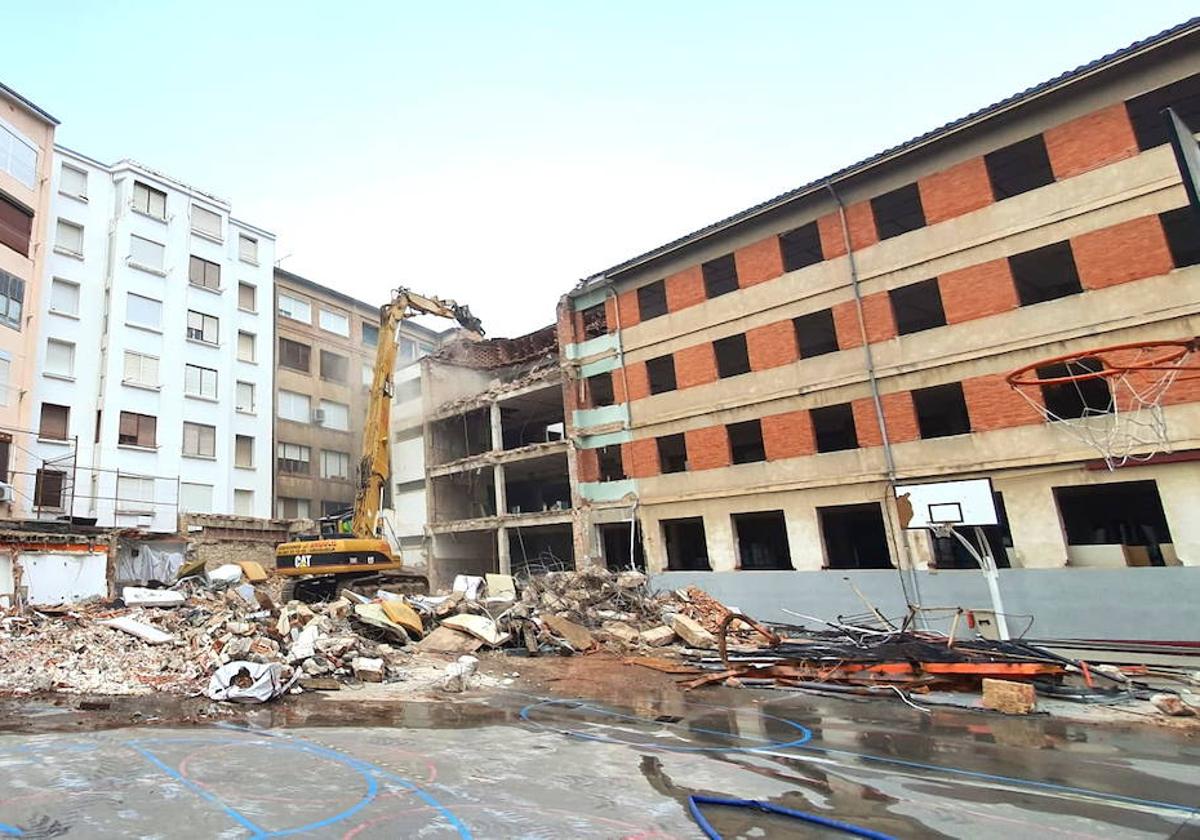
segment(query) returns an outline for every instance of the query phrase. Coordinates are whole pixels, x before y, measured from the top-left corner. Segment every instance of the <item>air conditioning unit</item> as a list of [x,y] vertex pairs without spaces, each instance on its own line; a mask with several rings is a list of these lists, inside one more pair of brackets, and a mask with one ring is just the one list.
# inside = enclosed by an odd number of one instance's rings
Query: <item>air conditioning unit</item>
[[0,483],[0,502],[12,502],[14,499],[14,488],[9,483]]
[[325,422],[326,416],[325,410],[321,409],[312,410],[312,421],[316,424],[321,425]]

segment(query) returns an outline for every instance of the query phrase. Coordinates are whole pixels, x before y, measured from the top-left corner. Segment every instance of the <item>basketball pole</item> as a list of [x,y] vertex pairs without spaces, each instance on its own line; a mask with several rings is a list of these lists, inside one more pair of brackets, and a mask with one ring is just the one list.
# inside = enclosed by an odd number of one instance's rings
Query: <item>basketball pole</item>
[[956,538],[978,564],[984,575],[988,588],[994,614],[995,614],[997,630],[1001,639],[1006,641],[1011,638],[1008,628],[999,586],[998,568],[992,555],[989,544],[982,537],[981,529],[976,526],[976,533],[986,548],[986,554],[981,555],[974,545],[968,540],[952,525],[944,525],[950,535]]

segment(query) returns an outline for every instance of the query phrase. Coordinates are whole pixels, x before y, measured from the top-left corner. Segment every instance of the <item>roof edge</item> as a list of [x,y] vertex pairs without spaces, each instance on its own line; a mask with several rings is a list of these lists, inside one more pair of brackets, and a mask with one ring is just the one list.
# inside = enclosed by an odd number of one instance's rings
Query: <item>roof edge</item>
[[0,81],[0,94],[12,100],[29,112],[40,119],[56,127],[61,124],[59,120],[36,104],[12,88]]

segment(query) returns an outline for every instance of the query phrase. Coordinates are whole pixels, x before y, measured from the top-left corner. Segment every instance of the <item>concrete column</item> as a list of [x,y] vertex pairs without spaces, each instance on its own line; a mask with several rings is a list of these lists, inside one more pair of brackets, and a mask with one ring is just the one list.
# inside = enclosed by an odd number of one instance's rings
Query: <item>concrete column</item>
[[500,405],[498,401],[490,403],[491,447],[493,452],[503,451],[502,423]]
[[818,570],[822,568],[824,553],[820,528],[816,510],[812,505],[792,505],[786,512],[786,524],[792,568],[799,570]]
[[1183,463],[1164,467],[1154,475],[1176,555],[1183,566],[1200,566],[1200,516],[1195,515],[1200,497],[1200,487],[1197,483],[1200,469],[1196,464]]
[[1002,492],[1006,508],[1016,556],[1015,566],[1021,568],[1059,568],[1067,566],[1067,545],[1056,502],[1052,490],[1053,474],[1031,476],[997,482],[997,489]]
[[511,561],[509,549],[508,529],[502,526],[496,530],[497,548],[498,568],[500,574],[508,575],[511,574]]
[[505,472],[504,465],[498,464],[493,469],[494,486],[496,505],[496,512],[498,516],[505,516],[508,512],[505,482]]
[[737,552],[736,539],[731,518],[723,509],[720,513],[704,517],[706,533],[706,540],[710,565],[712,571],[734,571],[737,565]]

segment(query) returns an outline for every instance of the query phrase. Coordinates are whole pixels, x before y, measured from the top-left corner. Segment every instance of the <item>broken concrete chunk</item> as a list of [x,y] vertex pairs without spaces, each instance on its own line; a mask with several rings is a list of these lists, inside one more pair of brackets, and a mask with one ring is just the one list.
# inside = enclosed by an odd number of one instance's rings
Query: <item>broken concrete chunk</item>
[[717,643],[716,637],[695,620],[682,614],[675,614],[671,620],[671,628],[689,647],[707,649],[715,648]]
[[453,583],[453,591],[462,593],[466,600],[473,601],[478,600],[485,584],[485,579],[481,576],[467,575],[457,575]]
[[1196,711],[1188,705],[1179,697],[1173,694],[1161,693],[1150,696],[1150,702],[1161,712],[1169,716],[1186,717],[1196,715]]
[[640,636],[639,631],[633,627],[621,621],[606,621],[602,626],[603,631],[611,637],[627,644],[633,644],[637,642]]
[[138,621],[128,616],[122,616],[99,622],[102,624],[117,629],[141,639],[150,644],[161,644],[173,641],[174,637],[170,634],[151,625]]
[[637,571],[630,570],[618,573],[616,580],[618,588],[627,590],[637,588],[645,585],[647,581],[646,575]]
[[259,583],[267,580],[268,576],[262,565],[254,561],[238,561],[237,565],[239,566],[246,579],[251,583]]
[[984,678],[982,682],[983,693],[982,698],[982,707],[1006,713],[1022,715],[1030,713],[1036,706],[1036,696],[1033,685],[1028,683],[988,678]]
[[508,641],[511,635],[506,632],[500,631],[495,622],[486,616],[467,614],[459,614],[447,618],[442,621],[442,626],[465,632],[493,647],[501,645]]
[[497,574],[488,574],[485,576],[486,582],[486,588],[489,598],[516,600],[516,588],[514,579],[511,575]]
[[207,572],[207,578],[210,585],[230,585],[238,583],[242,577],[242,570],[237,564],[224,564]]
[[352,660],[351,667],[356,677],[365,682],[382,682],[384,671],[384,663],[382,659],[375,658],[358,657]]
[[139,587],[127,586],[122,588],[122,599],[127,606],[177,607],[183,605],[186,599],[182,593],[173,590],[153,589]]
[[479,660],[473,656],[465,655],[459,657],[457,661],[447,666],[446,675],[443,679],[442,686],[443,690],[454,693],[459,693],[466,690],[470,687],[471,678],[475,673]]
[[402,626],[405,630],[418,639],[424,634],[424,627],[421,619],[415,610],[402,600],[383,600],[381,605],[386,616],[392,621]]
[[315,652],[315,646],[319,633],[319,629],[315,623],[311,623],[300,632],[297,639],[291,646],[288,653],[288,660],[293,663],[299,662],[313,656]]
[[565,640],[576,650],[581,651],[591,648],[595,643],[595,639],[587,629],[564,618],[552,615],[548,615],[541,618],[548,628],[556,635]]
[[299,679],[299,684],[303,689],[313,691],[336,691],[341,689],[341,684],[335,678],[324,676],[304,676]]
[[640,632],[640,640],[646,644],[655,647],[660,647],[671,644],[675,640],[676,636],[675,631],[665,625]]
[[388,632],[400,643],[406,643],[410,640],[408,634],[403,626],[391,620],[385,612],[381,604],[372,603],[356,604],[354,608],[354,616],[363,623]]
[[339,598],[329,603],[325,610],[325,614],[333,619],[339,619],[347,617],[350,613],[352,609],[352,605],[350,601],[343,597]]
[[471,653],[476,651],[484,645],[483,641],[464,632],[445,626],[438,626],[416,646],[423,652]]

